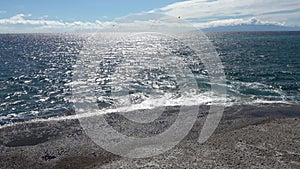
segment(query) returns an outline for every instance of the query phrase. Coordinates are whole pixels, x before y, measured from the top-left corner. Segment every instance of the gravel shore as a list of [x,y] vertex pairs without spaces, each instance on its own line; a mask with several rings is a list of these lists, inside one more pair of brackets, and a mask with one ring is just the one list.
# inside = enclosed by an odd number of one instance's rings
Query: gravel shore
[[[223,168],[300,168],[300,107],[296,105],[257,105],[255,106],[233,106],[226,108],[220,124],[214,134],[203,144],[198,143],[197,140],[207,113],[208,107],[200,107],[200,111],[197,120],[189,134],[174,148],[166,153],[149,158],[139,159],[131,159],[118,156],[106,151],[94,143],[85,133],[77,119],[69,120],[25,122],[3,127],[0,128],[0,168],[5,169],[20,168],[24,169],[61,168],[79,169],[84,168]],[[116,115],[108,115],[111,119],[111,125],[125,125],[127,134],[131,135],[136,131],[136,127],[129,127],[133,124],[126,123]],[[172,120],[176,114],[176,108],[167,108],[164,128],[168,127]],[[155,133],[157,128],[147,130]]]

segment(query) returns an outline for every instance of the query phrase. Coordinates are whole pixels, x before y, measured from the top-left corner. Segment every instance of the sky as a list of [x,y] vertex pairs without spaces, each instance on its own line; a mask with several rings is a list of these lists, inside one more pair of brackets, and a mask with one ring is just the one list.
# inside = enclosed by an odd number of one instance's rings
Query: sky
[[189,21],[198,28],[207,28],[221,26],[227,26],[243,24],[268,25],[291,26],[300,26],[300,1],[296,0],[180,0],[182,1],[174,0],[91,0],[87,1],[71,0],[50,0],[46,1],[36,0],[0,0],[0,33],[53,32],[64,32],[89,31],[98,29],[109,23],[113,23],[115,19],[133,14],[144,13],[159,13],[180,18]]

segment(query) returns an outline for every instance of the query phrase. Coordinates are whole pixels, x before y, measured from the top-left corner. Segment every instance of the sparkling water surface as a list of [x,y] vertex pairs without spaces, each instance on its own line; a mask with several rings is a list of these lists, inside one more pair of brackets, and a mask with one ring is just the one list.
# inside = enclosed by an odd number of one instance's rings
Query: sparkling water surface
[[[209,77],[200,59],[195,59],[193,51],[182,44],[171,39],[166,39],[153,36],[140,41],[136,40],[117,43],[117,45],[109,45],[116,42],[104,42],[108,47],[96,52],[99,57],[99,67],[96,71],[97,78],[91,80],[99,86],[95,88],[99,109],[112,109],[117,106],[135,107],[140,104],[151,106],[146,108],[153,108],[157,106],[163,106],[163,100],[169,100],[171,104],[187,105],[200,104],[216,104],[220,102],[219,97],[209,92],[210,86]],[[56,116],[63,116],[73,114],[74,109],[71,97],[72,76],[76,62],[81,54],[84,45],[91,35],[87,34],[74,35],[56,34],[17,34],[6,35],[2,34],[0,38],[0,125],[19,121]],[[220,56],[224,66],[227,82],[227,105],[238,104],[281,103],[298,104],[300,100],[300,32],[260,32],[258,33],[207,33],[208,37],[212,42]],[[190,69],[193,74],[198,86],[196,91],[184,94],[178,92],[178,84],[172,71],[176,65],[176,60],[165,61],[160,59],[164,57],[171,57],[177,56],[186,62],[186,66]],[[151,58],[151,62],[146,61]]]

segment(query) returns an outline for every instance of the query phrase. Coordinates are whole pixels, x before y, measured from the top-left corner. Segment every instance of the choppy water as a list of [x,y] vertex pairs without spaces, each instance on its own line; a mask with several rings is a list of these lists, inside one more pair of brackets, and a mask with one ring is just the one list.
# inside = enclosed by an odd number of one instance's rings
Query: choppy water
[[[221,98],[216,95],[210,93],[210,84],[208,75],[201,61],[197,59],[192,51],[175,41],[152,37],[143,41],[121,42],[112,48],[110,44],[114,42],[106,41],[102,43],[108,45],[103,49],[96,49],[86,55],[98,54],[100,59],[96,62],[99,67],[95,71],[94,78],[90,80],[97,85],[95,91],[99,108],[108,110],[124,106],[130,109],[143,108],[152,108],[156,106],[173,105],[218,104]],[[38,118],[69,115],[74,112],[71,88],[76,82],[73,77],[74,71],[79,71],[74,66],[82,55],[83,48],[90,35],[18,34],[20,35],[0,35],[0,124],[4,124]],[[238,104],[280,103],[297,104],[300,100],[300,32],[289,32],[265,33],[208,33],[207,35],[214,45],[222,60],[227,77],[227,105]],[[188,63],[187,67],[190,69],[198,86],[196,91],[184,94],[179,92],[175,74],[177,60],[165,61],[156,56],[172,56],[177,55]],[[153,55],[151,62],[147,61],[149,55]]]

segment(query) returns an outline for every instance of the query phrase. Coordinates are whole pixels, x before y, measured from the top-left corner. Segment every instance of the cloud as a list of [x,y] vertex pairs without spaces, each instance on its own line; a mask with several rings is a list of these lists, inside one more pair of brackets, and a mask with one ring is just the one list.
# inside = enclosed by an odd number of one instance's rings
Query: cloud
[[[28,33],[33,32],[73,32],[82,30],[97,29],[103,27],[105,24],[98,20],[94,22],[85,22],[81,21],[67,22],[55,20],[47,20],[43,17],[39,19],[29,19],[31,16],[31,14],[17,14],[17,15],[4,19],[0,19],[0,27],[3,33],[4,30],[11,33],[20,32],[24,32]],[[9,29],[12,28],[14,29]]]
[[163,32],[167,30],[170,31],[188,31],[196,29],[190,25],[185,24],[176,17],[167,17],[164,15],[159,14],[159,15],[144,13],[139,13],[139,14],[128,16],[127,17],[119,18],[117,22],[108,22],[110,21],[103,22],[99,20],[92,22],[77,21],[71,22],[67,22],[54,20],[38,19],[30,19],[31,15],[18,14],[9,18],[4,19],[0,19],[0,32],[11,33],[45,33],[68,32],[95,32],[99,31],[108,32],[113,31],[115,32],[120,31],[137,32],[146,31],[150,31]]
[[14,16],[7,19],[0,19],[0,25],[14,25],[18,24],[29,25],[46,25],[63,26],[64,24],[64,23],[60,21],[44,20],[34,20],[26,19],[24,18],[29,17],[32,15],[30,14],[26,15],[24,14],[18,14]]
[[271,25],[282,26],[286,26],[286,24],[284,23],[277,22],[263,21],[256,18],[251,18],[249,19],[230,19],[214,21],[203,23],[194,23],[195,26],[201,28],[209,28],[223,26],[229,26],[246,25]]
[[4,14],[8,12],[4,10],[0,10],[0,14]]
[[215,1],[207,0],[188,0],[190,1],[177,2],[156,10],[154,11],[164,13],[173,16],[181,16],[181,18],[191,20],[197,20],[197,22],[209,22],[222,20],[237,19],[248,19],[252,17],[255,17],[261,20],[267,20],[270,22],[276,22],[278,23],[285,22],[290,25],[299,25],[300,20],[293,22],[290,20],[296,20],[295,18],[299,18],[300,10],[300,1],[290,0],[262,0],[264,1],[256,0],[214,0]]
[[49,17],[48,15],[44,15],[44,16],[38,18],[41,19],[45,19]]

